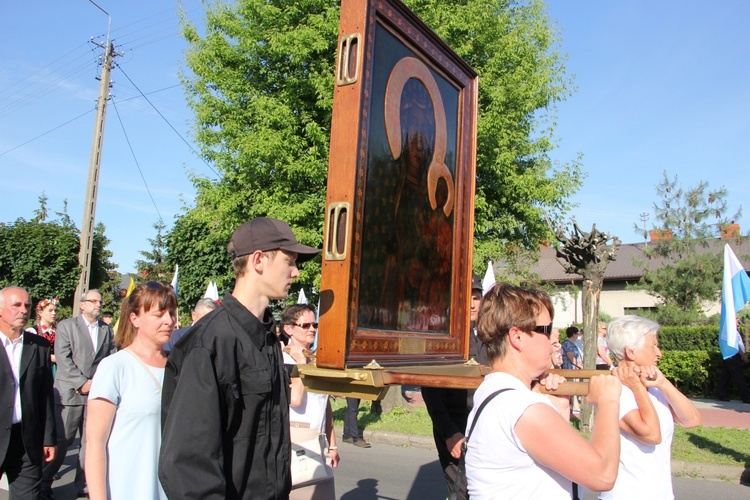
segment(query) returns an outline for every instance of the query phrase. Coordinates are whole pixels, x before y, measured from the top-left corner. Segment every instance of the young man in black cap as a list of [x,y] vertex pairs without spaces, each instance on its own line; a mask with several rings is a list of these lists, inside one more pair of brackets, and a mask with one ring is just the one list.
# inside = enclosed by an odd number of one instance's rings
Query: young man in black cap
[[[447,486],[450,490],[455,482],[468,416],[473,406],[474,390],[423,387],[421,391],[424,401],[433,424],[433,434],[441,465],[443,469]],[[487,357],[486,346],[479,341],[476,335],[476,324],[482,293],[482,283],[480,277],[474,274],[472,278],[472,285],[470,311],[469,358],[473,358],[480,364],[487,365]],[[459,498],[468,498],[466,481],[465,476],[460,489]]]
[[221,307],[195,324],[191,333],[175,346],[170,355],[165,371],[162,404],[163,434],[158,476],[169,498],[232,499],[240,498],[287,499],[290,490],[289,379],[284,368],[273,316],[266,308],[270,300],[285,298],[293,281],[299,274],[296,264],[315,257],[320,251],[298,243],[288,225],[278,219],[256,218],[240,226],[234,233],[228,246],[236,278],[235,290],[223,298]]

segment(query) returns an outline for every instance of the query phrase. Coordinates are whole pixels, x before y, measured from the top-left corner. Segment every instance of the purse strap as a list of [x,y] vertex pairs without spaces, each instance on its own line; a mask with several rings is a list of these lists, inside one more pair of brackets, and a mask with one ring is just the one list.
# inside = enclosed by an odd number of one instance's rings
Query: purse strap
[[471,435],[478,420],[483,410],[487,405],[493,399],[501,393],[509,390],[513,390],[513,388],[504,388],[496,391],[490,394],[480,405],[475,415],[468,433],[466,434],[464,442],[462,445],[462,451],[465,453],[470,435]]
[[158,381],[156,377],[153,373],[144,362],[140,359],[138,355],[129,349],[125,348],[124,351],[128,353],[134,357],[140,364],[148,374],[151,378],[157,387],[159,392],[162,393],[162,384]]
[[461,493],[461,489],[464,488],[466,480],[465,463],[465,458],[468,447],[469,438],[472,433],[477,422],[482,412],[489,402],[501,393],[510,390],[514,388],[503,388],[492,393],[481,403],[476,412],[471,426],[463,441],[461,448],[461,453],[457,472],[448,496],[448,500],[457,500],[464,497]]

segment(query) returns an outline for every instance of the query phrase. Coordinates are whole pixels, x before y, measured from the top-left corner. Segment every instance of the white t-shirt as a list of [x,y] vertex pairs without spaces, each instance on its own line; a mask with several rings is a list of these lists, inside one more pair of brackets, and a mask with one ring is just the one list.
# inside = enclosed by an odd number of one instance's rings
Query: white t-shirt
[[[309,392],[305,390],[301,404],[296,408],[290,405],[290,412],[289,416],[290,422],[301,422],[310,424],[310,429],[316,429],[322,432],[325,432],[325,424],[326,412],[329,395]],[[285,364],[296,364],[296,361],[287,353],[283,353],[283,359]]]
[[[666,398],[659,389],[651,388],[647,390],[659,418],[662,441],[657,445],[646,444],[621,431],[620,436],[621,449],[618,475],[612,491],[600,493],[599,499],[630,499],[637,498],[653,500],[670,500],[674,498],[672,487],[671,468],[671,446],[674,430],[674,421]],[[638,408],[632,390],[623,385],[620,400],[620,419],[630,412]]]
[[473,500],[506,498],[511,499],[571,499],[572,482],[560,474],[534,461],[525,450],[515,432],[515,425],[530,405],[545,404],[555,408],[546,396],[530,391],[520,380],[506,373],[495,372],[487,375],[474,396],[474,406],[468,420],[467,431],[471,428],[475,413],[485,398],[497,390],[507,388],[512,389],[498,395],[484,408],[470,437],[466,457],[466,470],[469,495]]

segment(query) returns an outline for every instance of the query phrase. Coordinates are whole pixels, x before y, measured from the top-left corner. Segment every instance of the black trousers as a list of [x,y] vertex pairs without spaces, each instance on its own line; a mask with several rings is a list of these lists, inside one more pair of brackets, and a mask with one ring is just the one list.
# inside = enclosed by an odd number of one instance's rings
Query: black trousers
[[345,412],[344,419],[343,438],[353,438],[356,442],[364,438],[362,432],[359,428],[357,418],[360,399],[346,397],[347,407]]
[[[445,441],[437,434],[433,432],[433,435],[438,453],[440,463],[443,470],[447,488],[451,490],[454,486],[459,468],[459,460],[452,457]],[[467,500],[468,496],[466,476],[463,474],[460,487],[457,492],[457,498],[460,500]],[[460,428],[465,428],[466,424],[464,423]]]
[[742,400],[747,403],[750,403],[750,390],[744,372],[744,368],[745,364],[741,358],[740,353],[724,360],[724,365],[717,382],[716,395],[717,399],[729,399],[729,389],[730,381],[734,383]]
[[33,464],[30,460],[23,443],[21,425],[20,423],[11,425],[11,432],[9,444],[7,452],[0,469],[0,475],[5,474],[7,478],[9,486],[10,500],[36,500],[39,496],[42,473],[41,464]]

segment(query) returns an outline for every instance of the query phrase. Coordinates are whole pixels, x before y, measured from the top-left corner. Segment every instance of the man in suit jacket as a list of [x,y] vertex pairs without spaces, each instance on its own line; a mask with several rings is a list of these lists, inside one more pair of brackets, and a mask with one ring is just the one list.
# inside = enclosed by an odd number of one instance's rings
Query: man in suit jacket
[[52,498],[51,489],[52,482],[64,459],[68,448],[72,445],[77,433],[81,434],[81,440],[75,479],[75,483],[79,491],[79,495],[87,495],[87,491],[82,466],[84,462],[85,436],[85,406],[92,379],[101,360],[113,351],[113,335],[110,326],[99,319],[102,307],[101,296],[97,290],[89,290],[80,303],[81,315],[61,321],[56,331],[55,348],[57,371],[54,385],[56,406],[55,410],[58,435],[56,458],[44,468],[44,475],[42,483],[42,497]]
[[0,387],[4,388],[0,394],[0,473],[7,476],[11,498],[38,499],[43,462],[50,461],[55,457],[55,427],[53,409],[52,371],[50,357],[51,348],[49,342],[41,336],[23,331],[30,317],[31,303],[29,295],[24,289],[17,287],[8,287],[0,290],[0,335],[5,351],[0,357]]

